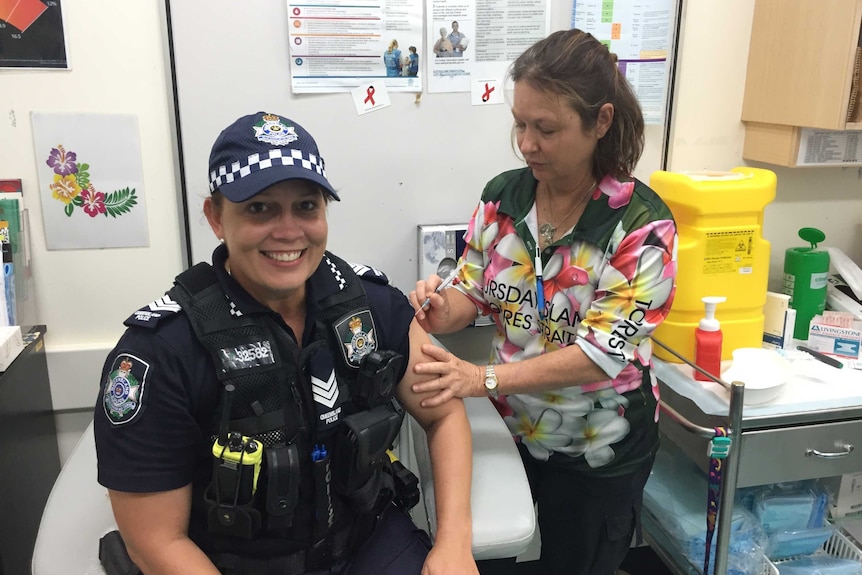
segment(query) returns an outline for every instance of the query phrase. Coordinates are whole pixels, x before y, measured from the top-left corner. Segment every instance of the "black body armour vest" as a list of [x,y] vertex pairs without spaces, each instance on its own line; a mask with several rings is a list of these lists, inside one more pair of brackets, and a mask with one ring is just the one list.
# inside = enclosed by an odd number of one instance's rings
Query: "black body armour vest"
[[[343,558],[371,532],[376,515],[393,500],[391,472],[387,453],[397,433],[404,415],[393,393],[402,357],[389,351],[388,372],[366,373],[365,333],[355,327],[359,317],[371,317],[367,298],[356,273],[346,262],[327,252],[328,267],[342,288],[320,303],[321,313],[314,323],[312,342],[301,349],[270,313],[237,313],[209,264],[198,264],[178,276],[169,295],[183,307],[201,344],[211,353],[217,376],[223,388],[221,404],[213,424],[212,439],[220,447],[226,445],[227,433],[256,442],[264,450],[251,489],[248,478],[232,483],[222,475],[230,466],[242,468],[245,460],[221,461],[214,447],[214,482],[193,494],[193,513],[206,515],[211,547],[202,546],[209,555],[234,554],[262,559],[288,555],[300,556],[307,568],[324,568]],[[330,414],[314,400],[310,368],[323,363],[336,376],[338,404]],[[350,355],[340,353],[344,346],[344,329],[349,323],[355,334]],[[380,359],[379,350],[370,355]],[[333,426],[331,416],[340,421]]]

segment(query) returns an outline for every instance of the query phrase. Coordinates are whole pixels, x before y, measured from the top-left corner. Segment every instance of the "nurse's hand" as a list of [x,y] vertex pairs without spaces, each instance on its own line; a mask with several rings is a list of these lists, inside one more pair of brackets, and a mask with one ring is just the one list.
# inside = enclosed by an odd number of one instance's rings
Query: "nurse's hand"
[[439,347],[429,344],[423,344],[422,351],[437,361],[415,364],[414,373],[425,375],[431,374],[439,376],[435,379],[411,386],[415,393],[432,393],[433,395],[421,401],[420,406],[425,407],[435,407],[454,397],[465,398],[485,395],[484,382],[484,368],[463,360],[451,353]]
[[[439,333],[447,328],[450,320],[450,310],[447,289],[443,289],[438,294],[434,291],[442,284],[443,279],[433,273],[427,280],[421,280],[416,283],[416,288],[408,294],[408,298],[415,311],[415,317],[420,326],[428,333]],[[422,307],[427,298],[431,298],[428,303]]]

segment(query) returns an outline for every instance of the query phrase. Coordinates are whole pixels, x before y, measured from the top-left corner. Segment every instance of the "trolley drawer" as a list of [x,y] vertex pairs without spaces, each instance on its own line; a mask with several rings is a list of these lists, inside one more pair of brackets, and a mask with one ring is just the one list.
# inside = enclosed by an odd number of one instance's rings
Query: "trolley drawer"
[[862,421],[851,421],[743,432],[737,484],[741,487],[831,476],[862,470]]

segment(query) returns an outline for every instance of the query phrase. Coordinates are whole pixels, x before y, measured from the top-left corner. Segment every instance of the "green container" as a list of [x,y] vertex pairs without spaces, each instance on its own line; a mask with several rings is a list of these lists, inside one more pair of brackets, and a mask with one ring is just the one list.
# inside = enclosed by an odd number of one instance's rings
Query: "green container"
[[810,243],[809,247],[790,248],[786,250],[784,262],[784,293],[791,296],[789,306],[797,312],[793,335],[794,339],[807,340],[810,322],[814,316],[824,313],[827,292],[827,281],[830,265],[830,257],[827,251],[817,249],[817,244],[825,240],[825,233],[814,228],[801,228],[798,233],[800,238]]

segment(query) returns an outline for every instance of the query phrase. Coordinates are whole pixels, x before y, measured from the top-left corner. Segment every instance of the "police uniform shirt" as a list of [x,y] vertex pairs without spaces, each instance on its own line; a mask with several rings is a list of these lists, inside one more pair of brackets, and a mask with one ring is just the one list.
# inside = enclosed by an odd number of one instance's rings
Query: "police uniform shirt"
[[[125,323],[129,327],[106,359],[94,416],[99,483],[110,489],[128,492],[156,492],[177,489],[192,482],[199,486],[208,483],[211,473],[211,437],[222,388],[216,377],[210,353],[197,340],[187,316],[175,303],[165,296],[134,313]],[[409,358],[408,329],[415,313],[402,292],[381,282],[382,274],[368,268],[360,277],[373,318],[376,347],[395,351]],[[225,246],[218,246],[213,255],[214,268],[219,281],[231,302],[232,313],[243,314],[259,312],[268,313],[293,336],[292,332],[279,315],[252,298],[224,269],[227,253]],[[339,289],[337,274],[333,274],[325,258],[306,285],[307,313],[302,346],[314,339],[314,319],[321,309],[319,302]],[[322,415],[326,406],[316,405]]]

